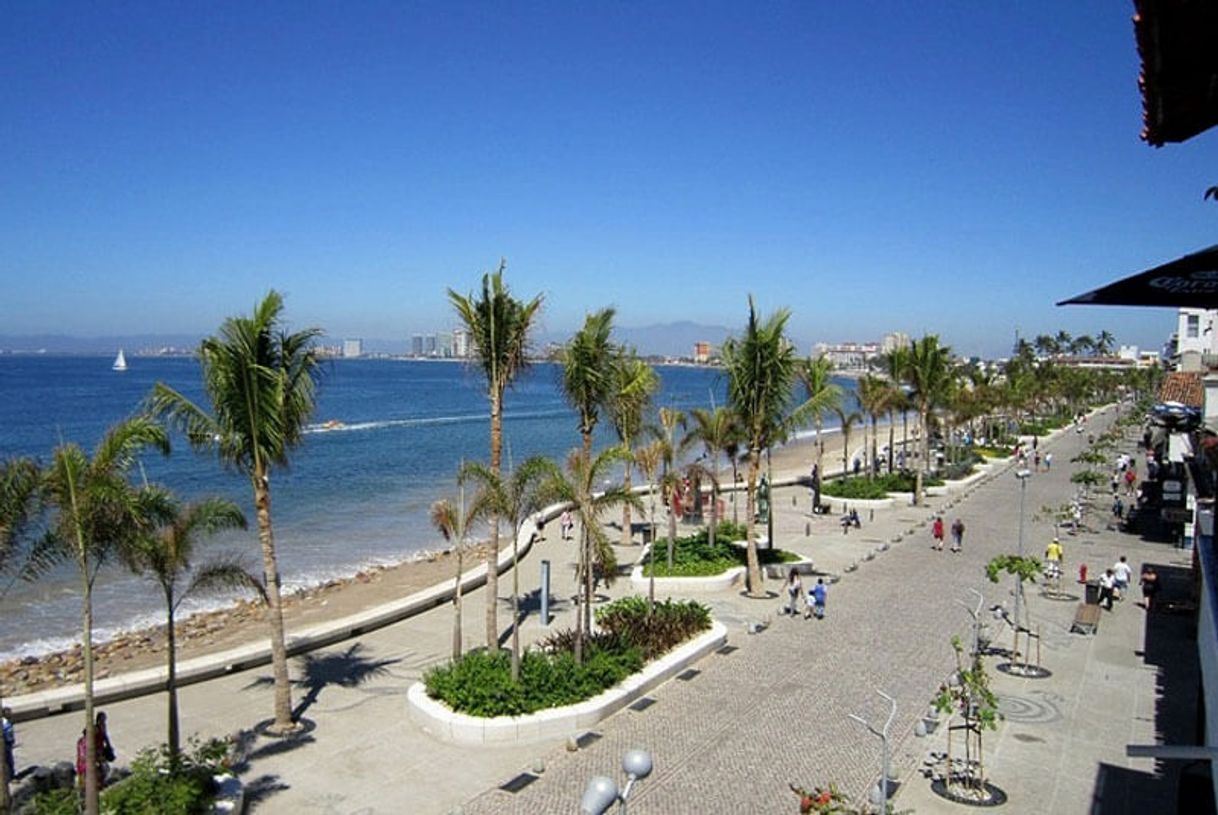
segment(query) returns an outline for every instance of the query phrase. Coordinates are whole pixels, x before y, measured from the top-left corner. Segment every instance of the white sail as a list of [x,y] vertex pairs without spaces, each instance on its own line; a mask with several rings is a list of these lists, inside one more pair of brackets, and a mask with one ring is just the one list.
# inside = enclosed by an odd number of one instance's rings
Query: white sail
[[120,349],[112,366],[113,371],[126,371],[128,366],[126,362],[124,353],[122,349]]

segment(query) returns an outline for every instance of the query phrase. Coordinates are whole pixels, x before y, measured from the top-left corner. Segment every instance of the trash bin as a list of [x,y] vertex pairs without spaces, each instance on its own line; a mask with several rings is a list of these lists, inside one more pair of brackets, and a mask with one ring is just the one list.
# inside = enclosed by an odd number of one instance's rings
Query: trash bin
[[1099,603],[1100,593],[1100,586],[1098,581],[1088,581],[1085,586],[1085,603],[1094,605]]

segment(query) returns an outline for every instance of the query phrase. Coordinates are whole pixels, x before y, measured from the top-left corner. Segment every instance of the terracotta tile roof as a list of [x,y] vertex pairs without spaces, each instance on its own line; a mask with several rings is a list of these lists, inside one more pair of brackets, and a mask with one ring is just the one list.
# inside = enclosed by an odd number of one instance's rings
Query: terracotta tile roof
[[1204,389],[1201,372],[1168,372],[1161,385],[1159,396],[1160,401],[1165,402],[1172,401],[1194,407],[1204,407]]

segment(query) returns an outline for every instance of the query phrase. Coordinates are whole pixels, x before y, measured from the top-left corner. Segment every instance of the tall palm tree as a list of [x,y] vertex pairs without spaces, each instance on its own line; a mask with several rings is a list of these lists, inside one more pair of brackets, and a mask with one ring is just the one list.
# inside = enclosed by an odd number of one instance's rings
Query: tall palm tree
[[[0,461],[0,576],[6,575],[15,568],[16,555],[23,545],[31,522],[40,515],[41,499],[38,466],[31,458],[15,458],[8,460]],[[0,812],[8,812],[11,802],[9,786],[10,782],[10,769],[4,760],[0,758]],[[6,581],[1,597],[12,583]],[[3,703],[2,687],[0,688],[0,707]]]
[[649,614],[654,610],[655,594],[655,576],[654,569],[656,540],[655,498],[655,482],[662,459],[662,443],[654,439],[652,442],[635,449],[633,456],[634,462],[647,482],[649,503],[648,512],[650,532],[649,563],[651,570],[649,581],[648,606]]
[[[621,444],[625,449],[630,450],[643,429],[644,416],[660,383],[659,377],[654,368],[638,356],[634,349],[624,349],[614,360],[611,372],[612,382],[606,406],[609,417]],[[623,505],[622,545],[630,545],[632,537],[632,521],[630,504]],[[628,491],[632,485],[632,465],[628,462],[624,469],[624,486]]]
[[583,326],[559,352],[558,359],[562,367],[562,390],[567,400],[577,412],[583,449],[591,461],[592,436],[602,411],[608,403],[613,386],[613,367],[620,350],[611,342],[612,322],[616,310],[608,307],[587,315]]
[[293,716],[281,600],[280,577],[272,523],[270,475],[273,468],[287,468],[291,450],[301,443],[305,427],[314,412],[320,368],[314,341],[322,332],[312,328],[289,334],[282,321],[283,298],[273,289],[255,307],[251,317],[230,317],[223,322],[219,333],[202,341],[198,353],[202,369],[204,391],[211,413],[165,383],[157,383],[149,399],[152,412],[169,418],[185,435],[195,450],[215,451],[223,464],[249,477],[253,494],[263,566],[263,584],[266,591],[274,687],[274,719],[270,730],[283,734],[299,729]]
[[851,431],[856,423],[863,419],[863,415],[857,411],[849,411],[843,406],[834,407],[834,412],[838,418],[841,429],[843,445],[842,451],[843,471],[843,479],[848,478],[852,472],[849,465]]
[[935,407],[941,402],[951,377],[950,348],[940,345],[938,336],[930,334],[912,343],[905,371],[906,379],[912,389],[912,396],[917,406],[921,433],[921,465],[916,469],[914,501],[915,505],[923,503],[923,483],[924,473],[929,466],[930,434],[930,416]]
[[1111,353],[1115,347],[1115,337],[1106,329],[1100,332],[1093,341],[1093,345],[1095,353],[1100,356],[1105,356]]
[[519,640],[520,596],[518,562],[518,541],[523,526],[530,516],[541,508],[543,504],[539,487],[542,479],[549,474],[545,457],[535,456],[525,461],[505,478],[493,469],[476,462],[468,462],[462,466],[459,478],[462,483],[472,479],[480,486],[470,509],[474,518],[486,517],[491,523],[497,523],[500,518],[508,522],[512,530],[512,550],[513,560],[511,677],[514,682],[519,679],[521,649]]
[[728,338],[722,349],[722,359],[727,379],[728,405],[737,415],[743,430],[748,456],[746,515],[746,539],[749,591],[754,597],[762,594],[762,578],[754,534],[754,519],[757,484],[761,466],[761,453],[784,434],[788,425],[802,420],[808,411],[801,408],[789,413],[798,364],[793,347],[785,336],[785,326],[789,316],[789,310],[779,309],[764,322],[760,321],[750,295],[748,320],[743,336]]
[[891,400],[891,389],[886,381],[878,377],[868,374],[859,379],[857,394],[858,403],[871,425],[871,446],[868,461],[868,479],[870,480],[878,470],[877,462],[878,454],[878,418],[887,411],[889,398]]
[[[823,479],[823,462],[824,448],[823,421],[825,414],[832,412],[841,402],[843,392],[841,386],[832,381],[833,362],[824,354],[802,360],[797,369],[797,377],[803,388],[806,403],[814,424],[816,435],[816,463],[817,471]],[[819,504],[819,493],[813,497],[815,502]]]
[[902,416],[903,438],[902,448],[904,455],[908,455],[908,428],[907,418],[909,407],[908,396],[902,386],[909,353],[909,347],[900,346],[883,355],[883,370],[889,381],[890,391],[888,400],[889,408],[889,443],[888,466],[889,472],[893,472],[895,465],[895,412],[899,411]]
[[695,425],[688,431],[687,437],[690,441],[702,443],[705,457],[712,463],[708,469],[712,486],[710,521],[708,525],[708,541],[712,547],[715,542],[717,525],[719,521],[719,456],[732,441],[739,439],[740,431],[735,414],[725,407],[719,406],[710,411],[703,408],[694,408],[690,413]]
[[[496,273],[483,275],[480,296],[463,296],[453,290],[448,289],[448,299],[470,335],[475,356],[486,382],[490,411],[490,467],[497,474],[501,473],[502,447],[502,417],[504,393],[526,366],[529,340],[541,309],[543,299],[540,294],[526,302],[514,298],[502,280],[506,262],[502,260]],[[490,519],[491,545],[487,556],[486,613],[486,647],[493,652],[498,649],[498,571],[499,530],[497,520]]]
[[616,558],[600,520],[601,514],[624,503],[630,503],[638,510],[643,505],[637,495],[619,486],[600,489],[603,479],[616,467],[628,460],[630,453],[618,446],[604,449],[594,457],[581,448],[573,450],[568,454],[565,471],[547,459],[545,466],[546,474],[541,491],[544,500],[571,504],[579,520],[581,531],[579,566],[579,578],[582,585],[582,611],[577,615],[575,657],[577,662],[582,662],[584,635],[590,629],[593,592],[593,569],[597,567],[610,583],[616,572]]
[[42,476],[44,495],[51,512],[47,535],[36,543],[37,558],[43,565],[58,559],[71,560],[81,581],[86,746],[85,813],[96,815],[99,805],[93,692],[94,666],[92,638],[93,618],[93,588],[102,564],[128,543],[147,533],[161,518],[148,516],[149,505],[129,480],[130,471],[140,453],[152,447],[167,455],[170,447],[165,429],[149,418],[139,417],[118,423],[108,431],[90,456],[75,443],[61,443],[53,452],[51,461]]
[[168,725],[167,741],[170,767],[177,768],[180,757],[180,736],[176,674],[176,613],[183,600],[195,592],[249,587],[262,596],[263,586],[236,559],[216,557],[192,571],[191,562],[199,536],[231,529],[246,529],[246,519],[235,503],[221,498],[212,498],[184,506],[160,488],[152,487],[143,491],[143,498],[158,508],[157,516],[164,518],[164,523],[131,541],[119,554],[132,572],[154,579],[162,591],[166,606]]
[[673,563],[673,552],[677,531],[677,498],[680,481],[676,469],[676,461],[681,449],[675,434],[678,428],[683,429],[686,425],[686,414],[674,408],[662,407],[659,411],[659,428],[652,427],[651,431],[660,445],[661,462],[662,466],[660,480],[661,491],[668,514],[667,564],[671,570]]
[[463,649],[462,624],[462,593],[461,580],[465,550],[467,545],[467,532],[473,521],[471,508],[466,506],[463,488],[457,506],[447,499],[439,499],[431,505],[429,516],[432,524],[441,535],[452,547],[455,569],[453,603],[452,660],[455,662],[460,659]]

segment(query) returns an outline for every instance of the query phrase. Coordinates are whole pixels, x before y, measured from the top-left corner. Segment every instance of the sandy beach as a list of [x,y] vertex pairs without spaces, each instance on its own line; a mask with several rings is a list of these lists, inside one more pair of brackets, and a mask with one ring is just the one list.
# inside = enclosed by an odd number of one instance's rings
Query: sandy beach
[[[288,631],[333,618],[349,615],[405,596],[454,578],[455,566],[450,552],[441,552],[393,566],[366,569],[353,576],[284,596],[285,627]],[[198,614],[178,623],[178,660],[184,660],[263,639],[267,636],[262,607],[251,601],[244,601],[222,610]],[[0,683],[6,697],[82,682],[83,662],[80,644],[73,648],[37,658],[29,657],[0,664]],[[96,675],[99,679],[125,672],[160,666],[165,663],[166,639],[164,625],[128,633],[95,646]],[[813,438],[803,438],[773,450],[772,463],[775,479],[807,475],[816,456]],[[841,469],[842,435],[834,429],[825,433],[824,470],[830,474]],[[484,553],[466,554],[465,569],[470,569],[482,561]],[[865,441],[861,430],[851,432],[851,448],[856,451]],[[880,446],[887,442],[886,428],[881,428]],[[719,477],[730,484],[729,470]],[[745,467],[740,468],[741,479],[746,475]]]

